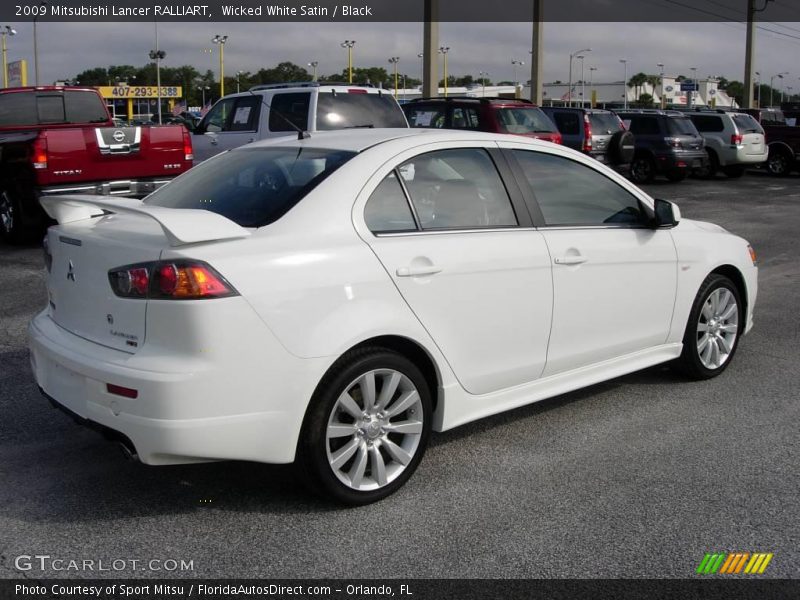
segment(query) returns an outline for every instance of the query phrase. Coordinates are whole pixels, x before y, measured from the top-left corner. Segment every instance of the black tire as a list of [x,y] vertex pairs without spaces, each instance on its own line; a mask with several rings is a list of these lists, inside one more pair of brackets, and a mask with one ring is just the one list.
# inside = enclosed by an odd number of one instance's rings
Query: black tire
[[655,163],[651,157],[645,155],[641,155],[635,157],[631,163],[630,172],[630,177],[632,181],[638,184],[649,183],[654,180],[656,170]]
[[614,165],[629,164],[633,159],[635,152],[635,139],[632,133],[628,131],[619,131],[610,138],[607,148],[607,153],[610,164]]
[[778,176],[787,176],[791,173],[793,158],[788,152],[782,149],[776,149],[774,150],[770,150],[768,159],[766,163],[766,169],[771,175]]
[[35,241],[42,236],[44,229],[44,214],[41,208],[36,206],[34,218],[23,212],[22,197],[13,187],[0,189],[0,240],[13,245],[25,244]]
[[[740,338],[744,328],[745,316],[744,307],[738,290],[730,279],[718,273],[712,273],[704,281],[700,287],[692,306],[685,330],[682,353],[676,363],[680,370],[693,379],[702,380],[713,378],[721,374],[731,362],[737,349]],[[709,299],[717,290],[727,290],[732,295],[737,307],[736,331],[730,350],[721,364],[712,368],[704,364],[698,345],[702,339],[698,328],[704,308]],[[721,346],[715,342],[717,348]]]
[[707,148],[706,150],[708,157],[708,161],[705,166],[695,170],[697,176],[704,179],[713,179],[720,167],[718,158],[714,150]]
[[735,179],[742,177],[745,173],[745,167],[740,165],[731,165],[724,167],[723,172],[729,178]]
[[[432,416],[432,397],[426,379],[418,368],[407,358],[391,350],[380,347],[365,347],[348,352],[331,367],[317,387],[308,408],[298,444],[296,465],[304,482],[314,492],[324,497],[352,506],[365,505],[385,498],[403,486],[417,468],[424,454],[430,436]],[[407,421],[418,418],[415,406],[421,409],[422,426],[413,451],[407,452],[413,456],[404,467],[398,462],[392,463],[390,454],[382,444],[384,439],[397,434],[387,433],[379,438],[371,438],[367,426],[362,429],[361,422],[353,418],[354,423],[344,423],[356,428],[358,433],[343,435],[329,440],[327,434],[329,423],[335,418],[337,424],[348,417],[339,404],[339,398],[348,390],[355,390],[356,394],[354,398],[359,409],[363,409],[364,399],[357,382],[366,374],[377,370],[397,373],[407,378],[384,407],[391,409],[399,401],[402,385],[413,386],[418,393],[418,401],[413,407],[396,414]],[[341,479],[345,466],[350,464],[351,471],[362,453],[369,453],[369,458],[362,459],[368,464],[361,471],[362,476],[368,478],[366,483],[379,485],[376,489],[356,490]],[[381,462],[388,473],[392,467],[397,475],[381,486],[374,472],[373,451],[382,454]],[[334,468],[332,458],[335,452],[350,444],[359,446],[342,465],[338,475]],[[377,396],[387,383],[385,379],[378,382],[376,377],[375,391]],[[340,444],[335,450],[328,445]],[[399,442],[399,438],[391,438],[395,442]]]
[[686,179],[689,174],[689,170],[684,168],[680,168],[678,169],[674,169],[666,172],[665,176],[669,181],[674,182],[680,182]]

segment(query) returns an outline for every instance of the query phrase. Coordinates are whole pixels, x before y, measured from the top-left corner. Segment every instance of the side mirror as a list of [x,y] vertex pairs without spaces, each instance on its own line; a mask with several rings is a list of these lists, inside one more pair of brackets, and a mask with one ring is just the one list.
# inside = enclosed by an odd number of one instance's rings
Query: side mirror
[[654,228],[671,228],[676,226],[679,222],[681,218],[680,210],[676,204],[671,202],[660,199],[655,199],[654,204],[654,215],[653,224]]

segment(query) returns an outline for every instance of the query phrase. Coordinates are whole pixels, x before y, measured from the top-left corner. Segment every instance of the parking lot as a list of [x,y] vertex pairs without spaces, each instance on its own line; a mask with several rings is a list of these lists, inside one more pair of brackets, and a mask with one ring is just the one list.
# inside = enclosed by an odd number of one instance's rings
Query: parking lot
[[[125,461],[118,448],[54,410],[39,394],[30,372],[25,330],[28,321],[46,302],[41,250],[0,245],[0,577],[110,576],[403,578],[560,577],[691,577],[706,551],[774,552],[766,577],[800,577],[800,368],[800,235],[800,176],[775,179],[753,171],[740,180],[658,182],[646,187],[653,196],[678,202],[684,217],[713,221],[747,238],[756,249],[761,269],[754,331],[744,339],[732,366],[720,378],[691,383],[661,366],[435,435],[419,471],[399,493],[375,505],[347,510],[312,498],[294,477],[291,467],[233,463],[153,468]],[[14,565],[16,556],[38,554],[62,559],[192,561],[190,572],[131,569],[109,573],[18,571]]]

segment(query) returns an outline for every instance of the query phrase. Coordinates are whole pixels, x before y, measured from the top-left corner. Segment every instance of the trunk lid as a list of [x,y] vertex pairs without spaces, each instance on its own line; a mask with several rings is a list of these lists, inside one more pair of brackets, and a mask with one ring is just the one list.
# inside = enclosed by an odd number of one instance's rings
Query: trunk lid
[[125,215],[110,215],[103,218],[73,222],[51,227],[47,235],[47,244],[52,260],[47,282],[50,316],[59,326],[85,339],[122,351],[133,353],[145,342],[147,300],[119,298],[113,293],[108,277],[109,270],[125,265],[157,260],[166,244],[166,237],[157,223],[141,217]]

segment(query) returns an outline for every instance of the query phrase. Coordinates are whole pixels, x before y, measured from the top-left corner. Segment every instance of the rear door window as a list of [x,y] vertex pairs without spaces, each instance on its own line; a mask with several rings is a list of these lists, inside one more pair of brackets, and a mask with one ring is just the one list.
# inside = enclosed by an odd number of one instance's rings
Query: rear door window
[[330,130],[357,127],[392,128],[407,128],[407,123],[402,110],[390,93],[364,93],[366,90],[360,90],[361,93],[320,91],[317,100],[317,130]]
[[257,128],[261,105],[260,96],[254,95],[249,97],[243,97],[237,98],[233,110],[233,114],[228,125],[223,131],[256,131]]
[[269,126],[270,131],[277,132],[305,130],[309,128],[308,120],[311,92],[290,92],[288,93],[276,93],[270,101]]
[[722,118],[723,117],[711,115],[692,115],[689,117],[699,132],[720,132],[724,131],[724,124]]
[[553,118],[558,129],[562,134],[569,135],[578,135],[581,131],[581,127],[578,112],[554,112]]
[[652,116],[631,116],[630,131],[636,135],[658,135],[661,133],[657,117]]
[[416,231],[416,225],[404,190],[394,170],[381,182],[369,198],[365,208],[365,221],[370,230],[374,233],[383,233],[409,231]]
[[410,107],[405,109],[405,111],[409,126],[413,128],[444,128],[446,123],[446,109],[444,106],[440,107],[432,107]]

